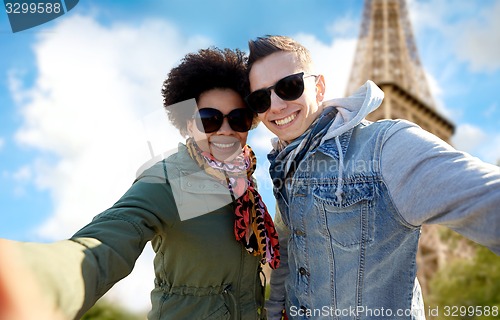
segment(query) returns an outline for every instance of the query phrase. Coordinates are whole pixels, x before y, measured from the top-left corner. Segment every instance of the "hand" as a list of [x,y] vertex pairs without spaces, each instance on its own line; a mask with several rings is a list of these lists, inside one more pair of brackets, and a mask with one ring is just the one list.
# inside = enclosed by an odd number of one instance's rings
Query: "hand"
[[33,273],[25,264],[19,247],[19,243],[10,240],[0,239],[0,320],[61,320],[65,319],[44,299],[43,291],[40,287]]

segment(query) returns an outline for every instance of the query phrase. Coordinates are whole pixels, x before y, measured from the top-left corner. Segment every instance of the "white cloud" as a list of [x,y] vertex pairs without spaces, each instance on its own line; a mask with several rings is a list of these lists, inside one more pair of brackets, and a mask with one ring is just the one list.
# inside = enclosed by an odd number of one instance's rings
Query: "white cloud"
[[460,24],[457,33],[456,46],[456,51],[459,58],[469,63],[472,71],[479,72],[492,72],[500,69],[500,19],[497,18],[500,16],[500,1],[496,1],[491,8],[486,8],[478,15]]
[[455,135],[453,136],[452,141],[454,145],[457,149],[465,151],[470,153],[474,153],[477,149],[479,147],[484,144],[488,137],[486,133],[479,128],[469,124],[462,124],[457,126]]
[[324,44],[313,35],[301,33],[292,37],[310,50],[317,71],[325,76],[326,88],[325,99],[345,96],[345,92],[351,69],[353,63],[354,53],[356,48],[357,38],[336,38],[329,44]]
[[455,148],[466,152],[481,159],[482,160],[489,163],[496,164],[500,161],[500,138],[500,134],[497,132],[487,132],[476,126],[467,123],[457,126],[455,134],[452,138],[452,142]]
[[442,87],[433,75],[427,72],[426,71],[425,77],[432,97],[437,111],[439,113],[448,119],[452,119],[452,121],[459,119],[462,115],[460,111],[455,109],[453,110],[446,106],[446,103],[444,102],[443,93]]
[[4,147],[5,143],[5,139],[1,137],[0,138],[0,152],[3,147]]
[[33,170],[32,165],[24,165],[19,168],[14,172],[5,172],[5,177],[7,177],[14,182],[13,185],[13,195],[17,197],[24,197],[27,193],[26,189],[26,185],[32,183],[33,175]]
[[360,26],[360,22],[358,18],[354,18],[349,15],[347,15],[335,20],[335,21],[327,27],[327,31],[334,37],[353,37],[357,38]]
[[30,166],[24,166],[20,168],[15,172],[14,172],[12,176],[14,180],[19,181],[27,181],[31,178],[33,174],[32,170]]
[[[500,68],[500,21],[498,17],[500,13],[500,1],[485,2],[444,0],[417,1],[413,0],[408,3],[410,18],[418,37],[433,41],[432,47],[434,50],[430,54],[440,56],[443,63],[453,57],[453,62],[462,61],[468,64],[472,72],[493,72]],[[443,64],[436,66],[443,70]]]
[[[55,240],[68,237],[91,220],[94,216],[113,204],[127,189],[133,181],[136,171],[150,156],[147,140],[152,141],[155,154],[162,153],[167,148],[174,148],[181,139],[176,130],[171,126],[162,110],[161,85],[170,68],[174,66],[184,54],[212,44],[209,39],[198,37],[187,38],[173,26],[164,21],[148,20],[134,28],[125,24],[100,25],[92,17],[75,15],[63,20],[53,28],[40,34],[34,47],[38,74],[32,87],[24,89],[17,70],[10,73],[11,93],[21,107],[24,123],[15,136],[19,143],[40,150],[39,154],[30,165],[38,186],[49,189],[53,200],[54,212],[39,230],[40,240]],[[125,306],[140,309],[149,308],[149,292],[152,288],[153,280],[151,251],[136,263],[136,270],[107,296],[119,297]],[[159,133],[163,135],[161,140],[153,136]],[[153,125],[157,128],[144,128]]]

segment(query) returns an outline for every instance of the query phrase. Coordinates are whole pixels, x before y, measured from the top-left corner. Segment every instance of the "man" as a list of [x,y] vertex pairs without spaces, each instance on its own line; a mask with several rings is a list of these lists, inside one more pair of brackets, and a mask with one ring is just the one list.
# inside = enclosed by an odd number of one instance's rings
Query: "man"
[[269,319],[280,319],[284,309],[289,318],[360,319],[425,319],[425,312],[416,275],[416,254],[421,225],[425,223],[445,225],[500,254],[500,170],[453,148],[433,135],[405,120],[384,120],[373,123],[363,120],[365,116],[379,106],[384,93],[370,80],[351,97],[324,101],[325,81],[324,76],[314,73],[309,51],[291,38],[279,36],[266,36],[249,42],[249,76],[252,93],[245,99],[266,127],[277,136],[270,154],[270,169],[278,209],[275,220],[280,238],[281,266],[271,274],[271,296],[267,306]]

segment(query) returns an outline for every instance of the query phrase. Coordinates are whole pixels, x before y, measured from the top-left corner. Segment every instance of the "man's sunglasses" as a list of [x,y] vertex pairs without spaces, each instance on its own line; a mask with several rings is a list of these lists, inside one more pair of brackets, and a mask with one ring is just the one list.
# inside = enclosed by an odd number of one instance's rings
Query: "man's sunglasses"
[[227,118],[229,124],[232,130],[239,132],[248,132],[252,126],[254,114],[249,108],[241,108],[235,109],[226,115],[217,109],[211,108],[203,108],[198,110],[193,116],[195,120],[198,130],[205,133],[212,133],[218,131],[221,127],[225,118]]
[[257,113],[264,113],[271,107],[271,91],[273,88],[277,96],[286,101],[290,101],[298,99],[303,94],[304,88],[304,77],[316,76],[314,75],[304,75],[304,72],[293,74],[279,80],[274,85],[267,88],[257,90],[248,95],[245,99],[249,107]]

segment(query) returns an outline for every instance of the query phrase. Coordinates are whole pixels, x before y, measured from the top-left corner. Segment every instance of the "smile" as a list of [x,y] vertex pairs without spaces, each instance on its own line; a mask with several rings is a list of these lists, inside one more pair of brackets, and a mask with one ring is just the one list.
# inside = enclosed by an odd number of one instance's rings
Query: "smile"
[[279,126],[282,126],[287,124],[291,122],[296,118],[297,114],[298,113],[295,113],[291,115],[282,119],[276,120],[273,121]]
[[229,148],[233,147],[234,146],[236,142],[230,143],[218,143],[212,142],[212,144],[218,148],[222,149]]

